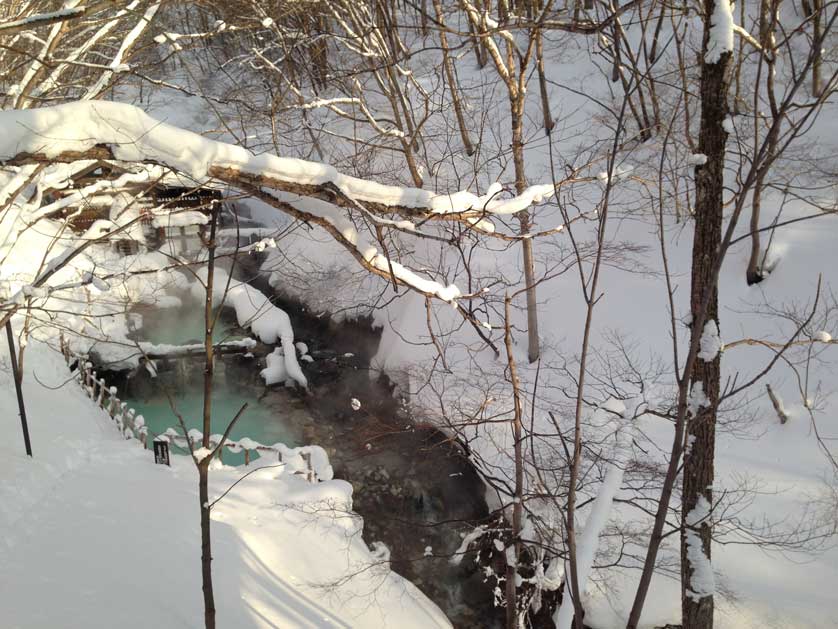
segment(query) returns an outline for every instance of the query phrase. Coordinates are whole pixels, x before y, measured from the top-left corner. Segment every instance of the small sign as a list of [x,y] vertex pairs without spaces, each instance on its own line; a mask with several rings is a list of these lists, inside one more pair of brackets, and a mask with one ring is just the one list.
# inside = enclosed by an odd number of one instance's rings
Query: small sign
[[168,441],[156,440],[153,443],[154,448],[155,464],[164,464],[170,467],[169,446]]

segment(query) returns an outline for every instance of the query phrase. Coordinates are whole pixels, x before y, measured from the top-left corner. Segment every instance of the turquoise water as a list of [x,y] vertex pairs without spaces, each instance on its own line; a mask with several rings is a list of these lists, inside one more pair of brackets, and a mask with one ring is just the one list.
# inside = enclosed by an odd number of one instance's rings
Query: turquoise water
[[[178,419],[171,405],[182,416],[187,428],[202,431],[203,418],[203,358],[182,359],[175,369],[161,371],[158,377],[151,380],[152,391],[150,395],[146,386],[137,389],[136,398],[121,392],[121,396],[138,415],[142,415],[149,430],[149,440],[171,428],[182,434]],[[258,400],[259,388],[227,386],[223,359],[217,358],[212,398],[211,434],[223,434],[230,422],[245,402],[249,405],[232,430],[230,438],[236,440],[246,437],[265,445],[283,443],[290,447],[300,445],[302,429],[295,427],[294,411],[264,404]],[[181,345],[203,342],[205,322],[203,304],[186,299],[183,306],[171,308],[152,308],[137,310],[142,316],[142,326],[133,333],[137,339],[158,344]],[[218,343],[243,338],[232,333],[236,327],[219,316],[214,331],[214,342]],[[225,448],[222,459],[226,464],[239,465],[244,463],[244,452],[234,454]],[[185,448],[173,447],[175,453],[186,453]],[[255,459],[259,455],[253,451],[250,456]],[[254,360],[252,369],[259,369]],[[182,371],[188,369],[188,378]]]
[[[248,407],[231,432],[232,440],[247,437],[265,445],[272,445],[279,442],[291,447],[298,445],[299,436],[293,428],[283,423],[283,417],[279,409],[272,409],[262,404],[254,397],[240,394],[220,383],[214,387],[212,402],[212,434],[223,434],[227,426],[244,403],[248,402]],[[177,417],[173,411],[166,395],[162,393],[146,400],[132,399],[126,400],[138,415],[142,415],[149,430],[149,442],[157,434],[161,434],[169,428],[174,428],[182,434]],[[200,384],[170,393],[177,413],[181,414],[188,429],[202,430],[203,418],[203,388]],[[222,459],[226,464],[239,465],[244,463],[244,453],[233,454],[225,448]],[[187,451],[174,448],[174,453],[184,453]],[[258,458],[254,451],[252,458]]]
[[[158,344],[183,345],[193,343],[203,343],[204,337],[204,311],[202,305],[196,303],[187,307],[175,308],[160,308],[142,312],[142,328],[136,332],[139,339]],[[243,337],[231,333],[233,326],[225,321],[220,317],[217,322],[213,334],[213,339],[215,343],[223,342],[238,339]]]

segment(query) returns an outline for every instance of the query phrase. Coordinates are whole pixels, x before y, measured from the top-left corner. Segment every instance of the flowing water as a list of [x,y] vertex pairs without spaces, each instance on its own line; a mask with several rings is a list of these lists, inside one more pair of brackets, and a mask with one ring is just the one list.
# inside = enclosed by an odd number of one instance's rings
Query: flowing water
[[[417,424],[394,398],[386,379],[375,381],[368,377],[369,360],[377,349],[378,335],[366,321],[332,324],[325,318],[314,317],[298,304],[280,302],[292,320],[297,339],[307,343],[314,362],[302,363],[310,384],[308,392],[278,386],[266,387],[259,374],[264,361],[254,356],[228,355],[217,357],[212,409],[212,433],[221,433],[244,402],[250,405],[232,432],[233,438],[248,437],[263,444],[284,443],[289,446],[317,443],[327,449],[336,476],[353,484],[353,509],[364,518],[364,538],[367,543],[382,542],[391,550],[391,567],[426,593],[448,616],[457,629],[492,629],[503,626],[503,610],[494,606],[492,593],[484,582],[479,567],[469,557],[456,567],[448,560],[461,543],[461,536],[488,517],[482,482],[460,446],[431,426]],[[203,397],[203,360],[199,358],[158,361],[158,375],[153,379],[145,369],[106,377],[120,388],[120,396],[143,416],[152,433],[179,426],[172,403],[189,428],[201,428]],[[136,337],[158,343],[177,344],[201,342],[204,324],[201,306],[191,306],[144,312],[144,325]],[[215,342],[243,336],[230,310],[221,312]],[[224,454],[225,463],[242,464],[244,455]],[[270,290],[262,279],[251,282],[266,293]],[[353,409],[352,398],[363,400],[361,409]]]

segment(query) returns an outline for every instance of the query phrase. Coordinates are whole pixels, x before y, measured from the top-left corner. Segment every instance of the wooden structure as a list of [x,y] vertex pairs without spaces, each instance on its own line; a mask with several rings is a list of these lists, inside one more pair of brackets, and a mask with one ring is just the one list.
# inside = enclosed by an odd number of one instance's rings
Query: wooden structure
[[[115,249],[124,255],[138,254],[140,241],[144,242],[149,249],[157,249],[171,242],[171,253],[179,255],[200,249],[204,240],[205,227],[209,220],[213,204],[223,202],[223,196],[219,190],[185,186],[173,177],[154,182],[144,180],[132,181],[118,187],[108,186],[81,196],[56,212],[54,217],[67,219],[72,230],[82,234],[99,220],[119,223],[124,212],[131,212],[131,221],[138,212],[141,227],[134,237],[124,232],[116,233],[111,241]],[[103,181],[116,181],[120,176],[135,172],[117,162],[91,159],[89,164],[74,172],[65,185],[46,190],[44,196],[46,203],[58,202],[74,195],[81,189],[90,188]]]

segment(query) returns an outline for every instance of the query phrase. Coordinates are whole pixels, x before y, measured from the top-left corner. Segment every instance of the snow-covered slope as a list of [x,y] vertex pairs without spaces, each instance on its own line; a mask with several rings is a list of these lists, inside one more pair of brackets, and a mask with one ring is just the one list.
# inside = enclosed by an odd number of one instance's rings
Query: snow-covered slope
[[[196,470],[187,457],[173,457],[172,468],[154,464],[152,453],[141,448],[136,441],[123,441],[107,415],[90,403],[73,380],[59,353],[35,341],[27,350],[25,391],[34,458],[25,457],[12,380],[5,361],[0,374],[0,605],[3,629],[54,627],[86,629],[111,627],[140,628],[182,628],[203,626]],[[421,629],[450,626],[439,610],[412,585],[373,560],[360,535],[361,520],[351,513],[351,487],[340,479],[312,485],[275,467],[252,473],[213,508],[213,568],[219,627],[240,628],[402,627]],[[243,469],[221,468],[211,471],[211,498],[216,497],[243,475]]]

